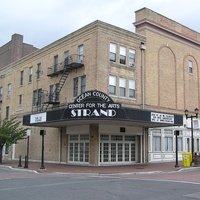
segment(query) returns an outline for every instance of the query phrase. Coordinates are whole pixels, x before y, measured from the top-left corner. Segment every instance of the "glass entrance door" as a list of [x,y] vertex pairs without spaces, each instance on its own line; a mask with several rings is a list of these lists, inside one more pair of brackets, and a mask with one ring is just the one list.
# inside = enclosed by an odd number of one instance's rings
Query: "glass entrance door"
[[131,136],[113,135],[101,135],[100,148],[100,163],[129,163],[136,162],[136,149],[135,136]]
[[69,162],[83,162],[88,163],[89,161],[89,135],[85,135],[87,134],[83,135],[70,135],[69,138]]

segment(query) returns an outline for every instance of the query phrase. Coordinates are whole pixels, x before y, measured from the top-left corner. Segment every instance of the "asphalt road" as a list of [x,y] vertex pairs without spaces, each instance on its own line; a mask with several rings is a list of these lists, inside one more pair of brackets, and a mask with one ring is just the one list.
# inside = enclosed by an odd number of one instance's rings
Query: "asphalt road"
[[[101,175],[87,174],[82,174],[78,175],[72,174],[38,174],[28,171],[14,170],[0,167],[0,199],[17,200],[88,200],[92,199],[97,200],[130,200],[156,200],[154,199],[163,200],[181,200],[200,199],[200,181],[169,180],[163,176],[171,175],[170,173],[158,174],[136,174],[138,175],[130,174]],[[179,174],[173,173],[174,177],[186,176],[185,172]],[[196,171],[197,175],[200,171]],[[9,178],[5,178],[6,174]]]

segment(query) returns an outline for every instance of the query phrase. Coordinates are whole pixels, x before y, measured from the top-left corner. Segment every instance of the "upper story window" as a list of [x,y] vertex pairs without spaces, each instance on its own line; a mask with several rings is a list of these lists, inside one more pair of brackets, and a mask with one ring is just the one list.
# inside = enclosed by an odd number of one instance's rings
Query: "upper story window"
[[58,68],[58,55],[57,55],[55,56],[54,57],[54,64],[53,68],[54,70],[52,71],[56,72]]
[[64,54],[64,59],[68,57],[69,55],[69,51],[65,51]]
[[135,50],[133,49],[129,49],[129,67],[135,67]]
[[83,61],[84,47],[83,45],[79,45],[81,46],[78,46],[78,52],[79,58],[78,60],[81,64]]
[[129,97],[131,98],[135,98],[136,97],[135,92],[135,81],[133,80],[129,80]]
[[77,77],[73,79],[73,95],[74,97],[78,96],[78,77]]
[[33,93],[33,100],[32,105],[35,106],[41,106],[42,100],[41,102],[42,98],[42,89],[36,89],[38,90],[34,90]]
[[29,67],[29,83],[33,82],[32,81],[33,71],[33,67]]
[[9,119],[10,111],[10,107],[8,106],[6,106],[6,119]]
[[41,63],[38,63],[37,66],[36,74],[36,78],[39,79],[41,75]]
[[113,62],[116,62],[116,51],[117,47],[116,44],[110,43],[110,47],[109,60]]
[[19,95],[19,105],[21,108],[22,104],[22,102],[23,98],[22,100],[23,96],[21,95]]
[[188,67],[189,73],[193,73],[193,62],[189,60],[188,63]]
[[20,86],[24,85],[23,84],[24,78],[24,71],[20,71]]
[[86,90],[86,76],[84,75],[85,76],[81,76],[81,93],[84,93]]
[[136,50],[133,48],[129,48],[124,46],[120,46],[116,44],[110,43],[109,56],[109,61],[115,62],[121,64],[121,65],[125,65],[127,67],[133,68],[135,67],[136,59],[135,61]]
[[12,84],[10,82],[8,85],[8,94],[7,92],[8,97],[11,96],[12,92]]
[[109,94],[114,95],[116,95],[116,77],[114,76],[109,76]]
[[84,75],[82,76],[80,76],[73,79],[73,97],[75,97],[79,95],[80,94],[84,93],[86,90],[86,76]]
[[120,64],[126,65],[126,48],[121,46],[120,47]]
[[58,87],[59,87],[59,83],[58,83],[54,85],[50,85],[49,88],[49,101],[54,101],[52,102],[59,101],[59,95],[57,91]]
[[125,97],[126,95],[126,79],[122,78],[119,78],[119,92],[120,96]]

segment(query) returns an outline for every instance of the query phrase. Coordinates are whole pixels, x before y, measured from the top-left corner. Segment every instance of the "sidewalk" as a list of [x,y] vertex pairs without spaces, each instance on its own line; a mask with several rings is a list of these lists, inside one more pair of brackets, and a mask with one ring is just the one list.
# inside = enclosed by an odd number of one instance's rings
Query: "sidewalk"
[[[87,173],[106,174],[127,173],[147,173],[166,172],[170,172],[179,170],[181,168],[175,168],[175,162],[156,163],[138,164],[121,166],[123,165],[117,166],[81,166],[65,164],[44,163],[44,165],[45,169],[40,169],[41,165],[39,162],[29,162],[28,169],[36,171],[40,173],[57,173],[55,172],[62,173]],[[24,169],[24,162],[22,162],[22,167],[18,167],[18,161],[4,161],[2,165],[14,167],[12,168]],[[181,167],[181,162],[179,166]]]

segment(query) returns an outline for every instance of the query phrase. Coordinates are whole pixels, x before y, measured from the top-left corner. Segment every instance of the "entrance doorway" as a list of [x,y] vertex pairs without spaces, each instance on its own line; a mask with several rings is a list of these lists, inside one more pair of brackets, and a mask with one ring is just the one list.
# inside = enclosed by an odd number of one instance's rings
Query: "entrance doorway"
[[69,135],[69,162],[78,163],[88,163],[89,161],[89,136],[90,135],[86,134],[81,135],[78,134],[74,135]]
[[121,135],[110,135],[102,134],[100,137],[100,164],[121,163],[119,164],[126,163],[132,163],[137,162],[136,146],[136,136],[132,135],[125,135],[127,136]]

